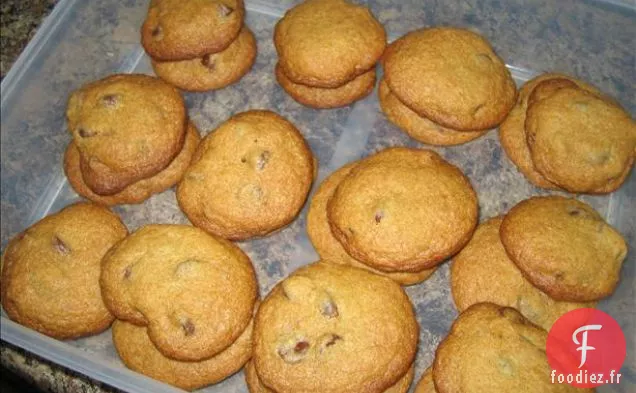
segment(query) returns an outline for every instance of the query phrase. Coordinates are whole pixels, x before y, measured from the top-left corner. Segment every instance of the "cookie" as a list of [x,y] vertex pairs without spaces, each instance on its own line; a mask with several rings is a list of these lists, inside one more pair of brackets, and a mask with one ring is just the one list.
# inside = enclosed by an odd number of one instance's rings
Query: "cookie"
[[212,357],[201,361],[189,362],[174,360],[166,357],[158,350],[150,339],[144,327],[137,326],[128,322],[118,320],[114,322],[112,331],[113,343],[119,355],[126,367],[152,378],[189,391],[220,382],[241,369],[251,356],[252,342],[251,338],[253,322],[249,324],[237,339],[227,349]]
[[186,138],[182,149],[168,167],[152,177],[135,182],[116,194],[108,196],[97,195],[84,183],[79,164],[80,160],[79,150],[73,142],[69,144],[64,157],[64,171],[71,186],[78,194],[94,202],[105,205],[132,204],[137,204],[144,201],[154,194],[162,192],[176,184],[182,177],[190,163],[200,140],[199,132],[193,123],[189,123]]
[[367,96],[372,92],[375,85],[376,75],[375,68],[358,76],[341,86],[333,88],[329,88],[313,87],[295,83],[288,79],[286,75],[282,72],[280,65],[277,65],[275,71],[278,82],[287,93],[298,102],[306,106],[321,109],[334,108],[348,105]]
[[2,256],[2,306],[11,319],[39,332],[58,339],[69,339],[96,334],[108,328],[114,319],[104,304],[100,293],[99,280],[101,259],[112,246],[127,235],[127,230],[117,215],[106,208],[90,203],[79,203],[68,206],[59,212],[46,217],[13,238],[9,243]]
[[419,329],[412,306],[403,289],[390,279],[353,267],[321,263],[315,263],[301,268],[277,285],[263,301],[257,313],[253,338],[254,344],[253,361],[257,374],[263,385],[278,393],[307,392],[339,393],[344,391],[378,393],[392,387],[410,371],[416,353]]
[[[601,96],[579,88],[575,85],[555,89],[549,94],[529,105],[525,123],[528,144],[534,165],[537,171],[552,182],[571,192],[580,193],[605,193],[614,191],[624,182],[632,168],[636,151],[636,122],[616,103],[605,99]],[[555,81],[544,81],[536,89]]]
[[208,54],[220,52],[227,48],[239,34],[243,24],[245,10],[243,0],[152,0],[149,7],[148,13],[141,29],[141,42],[146,52],[154,59],[164,61],[176,61],[200,58]]
[[307,215],[307,233],[311,242],[323,261],[340,264],[349,265],[365,269],[390,278],[402,285],[411,285],[422,282],[427,279],[435,272],[436,268],[426,269],[416,273],[404,272],[400,272],[386,273],[368,266],[352,257],[347,253],[338,241],[333,235],[330,228],[327,216],[327,205],[336,189],[341,182],[359,162],[353,162],[337,170],[331,174],[322,182],[312,198]]
[[416,386],[414,393],[437,393],[434,384],[432,374],[432,369],[428,368],[424,373]]
[[269,111],[253,110],[235,115],[206,137],[199,146],[192,164],[177,189],[177,198],[181,208],[193,224],[209,232],[228,239],[239,240],[266,235],[290,223],[298,214],[306,199],[313,181],[315,163],[308,145],[294,125],[279,115]]
[[559,393],[592,392],[593,390],[581,390],[566,384],[553,384],[549,376],[550,368],[545,351],[547,332],[526,320],[517,310],[488,303],[480,303],[472,306],[459,315],[446,338],[442,341],[437,349],[433,367],[433,378],[436,389],[439,393],[504,392],[526,392]]
[[152,67],[157,76],[169,83],[183,90],[201,92],[223,88],[241,79],[251,68],[256,58],[257,51],[256,42],[253,34],[245,25],[236,39],[224,50],[220,52],[206,55],[200,58],[169,62],[163,62],[152,60]]
[[386,44],[386,32],[367,7],[340,0],[308,0],[290,9],[275,26],[274,43],[279,56],[279,64],[285,76],[293,83],[325,88],[337,88],[372,69],[384,51]]
[[527,281],[514,263],[509,258],[501,242],[499,232],[503,217],[496,217],[483,223],[478,227],[470,241],[462,251],[454,257],[451,267],[451,286],[453,298],[457,309],[461,312],[476,303],[487,302],[517,309],[530,321],[548,331],[560,316],[575,309],[595,307],[595,303],[579,303],[556,301]]
[[485,38],[468,30],[449,27],[437,27],[420,29],[407,34],[390,45],[383,57],[384,77],[390,89],[399,100],[418,114],[446,127],[459,131],[492,129],[502,121],[515,103],[516,88],[513,80],[503,61],[499,58]]
[[142,326],[147,326],[149,338],[163,355],[176,360],[195,361],[209,358],[222,352],[235,341],[250,321],[258,294],[258,290],[254,270],[248,257],[236,246],[222,239],[216,238],[195,227],[180,225],[148,225],[138,230],[116,246],[104,257],[100,283],[105,304],[117,318]]
[[608,224],[592,207],[581,201],[558,196],[532,197],[521,202],[511,209],[502,222],[500,230],[501,241],[509,257],[532,284],[558,301],[586,302],[598,300],[613,293],[618,283],[621,267],[627,252],[626,243],[621,234]]
[[[252,362],[251,361],[246,364],[244,371],[246,382],[250,393],[273,393],[273,391],[264,386],[258,377],[258,376]],[[414,368],[412,366],[408,373],[403,377],[393,386],[384,391],[384,393],[406,393],[412,381],[414,372]]]
[[73,92],[69,100],[66,114],[69,129],[73,137],[73,141],[80,154],[80,168],[85,184],[95,193],[102,195],[112,195],[122,191],[126,187],[140,180],[151,177],[166,168],[183,147],[186,131],[187,117],[184,101],[177,90],[160,79],[140,74],[134,75],[127,74],[110,76],[88,84]]
[[457,131],[437,124],[425,117],[419,115],[401,102],[391,91],[383,78],[379,85],[378,95],[381,109],[389,120],[413,138],[423,143],[442,146],[462,144],[474,140],[484,135],[489,131]]
[[477,197],[469,181],[461,171],[433,151],[397,147],[387,149],[367,158],[357,165],[339,185],[328,203],[327,212],[332,233],[348,253],[356,259],[379,270],[390,272],[416,272],[432,268],[457,252],[468,242],[477,223],[478,215]]

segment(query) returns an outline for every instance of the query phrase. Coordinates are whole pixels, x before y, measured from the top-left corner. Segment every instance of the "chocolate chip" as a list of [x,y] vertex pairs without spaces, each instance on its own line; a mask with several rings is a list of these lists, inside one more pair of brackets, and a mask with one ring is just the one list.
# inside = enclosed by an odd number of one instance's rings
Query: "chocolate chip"
[[67,255],[70,254],[71,250],[69,246],[65,243],[57,236],[53,236],[52,241],[52,245],[55,250],[59,253],[63,255]]
[[295,342],[291,343],[293,345],[285,345],[279,348],[277,352],[280,357],[287,363],[292,364],[300,362],[301,360],[305,358],[310,348],[310,343],[303,339],[302,339]]
[[339,314],[337,306],[334,301],[330,299],[326,299],[321,305],[321,314],[326,317],[329,318],[334,318],[339,316]]
[[83,128],[79,128],[78,133],[81,138],[88,138],[97,135],[97,133],[93,131],[89,130],[86,129],[82,127]]
[[163,30],[162,30],[161,26],[157,26],[151,31],[151,35],[156,38],[159,38],[162,34]]
[[268,162],[271,155],[272,154],[268,151],[263,151],[259,156],[256,163],[256,168],[259,170],[263,170]]
[[194,334],[195,330],[195,326],[193,322],[188,318],[184,318],[181,322],[181,325],[184,331],[185,335],[186,336],[190,336]]
[[219,9],[219,14],[224,17],[226,17],[233,13],[234,11],[234,9],[222,3],[220,3],[218,7]]
[[206,54],[206,55],[202,57],[201,62],[202,65],[207,68],[211,71],[215,69],[215,57],[211,54]]
[[246,157],[242,157],[241,160],[242,163],[246,163],[247,162],[247,158]]
[[376,224],[379,224],[382,220],[384,216],[384,212],[381,210],[376,212],[374,217]]
[[109,94],[102,97],[101,100],[104,106],[111,107],[115,107],[118,103],[119,99],[118,95],[113,94]]
[[582,211],[578,208],[573,208],[569,210],[568,213],[571,216],[578,216],[580,215]]
[[320,353],[322,353],[328,349],[330,347],[334,346],[337,342],[342,340],[342,337],[336,334],[330,333],[321,336],[318,340],[318,346],[320,350]]

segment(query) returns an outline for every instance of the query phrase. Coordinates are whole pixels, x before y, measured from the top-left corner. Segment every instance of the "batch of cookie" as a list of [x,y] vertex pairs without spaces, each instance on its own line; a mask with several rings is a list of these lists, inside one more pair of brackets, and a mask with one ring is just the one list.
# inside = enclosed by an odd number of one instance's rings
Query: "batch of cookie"
[[[450,282],[453,300],[460,314],[437,349],[434,362],[419,380],[415,392],[567,392],[575,388],[550,383],[545,347],[548,330],[561,315],[573,309],[592,306],[615,291],[627,250],[625,239],[590,206],[574,198],[560,195],[534,197],[520,202],[506,214],[479,223],[479,197],[461,170],[430,149],[391,147],[337,169],[319,185],[309,203],[306,231],[321,260],[296,270],[261,300],[253,262],[234,242],[270,235],[294,221],[307,201],[319,165],[299,129],[283,117],[266,109],[237,113],[201,139],[178,90],[203,91],[226,87],[247,73],[256,59],[256,40],[244,22],[245,9],[241,0],[185,1],[153,0],[142,28],[142,41],[157,75],[114,75],[85,85],[71,94],[66,112],[71,139],[64,158],[63,167],[73,190],[91,202],[79,202],[47,217],[15,236],[2,253],[1,302],[10,319],[54,338],[71,339],[96,334],[112,328],[113,344],[126,367],[188,391],[216,383],[243,369],[249,392],[405,393],[413,383],[420,327],[404,287],[428,280],[439,265],[452,259]],[[636,124],[617,102],[588,84],[566,75],[544,74],[517,89],[503,61],[481,35],[460,28],[438,27],[414,30],[387,46],[384,28],[366,7],[339,0],[308,0],[288,11],[275,27],[274,42],[280,59],[272,71],[283,90],[303,105],[318,108],[346,106],[374,91],[378,61],[385,70],[378,89],[380,108],[388,120],[423,144],[452,145],[470,142],[497,127],[504,150],[526,178],[538,187],[575,193],[609,193],[619,188],[630,173],[636,153]],[[146,225],[131,234],[109,205],[137,204],[175,185],[178,205],[193,225]]]

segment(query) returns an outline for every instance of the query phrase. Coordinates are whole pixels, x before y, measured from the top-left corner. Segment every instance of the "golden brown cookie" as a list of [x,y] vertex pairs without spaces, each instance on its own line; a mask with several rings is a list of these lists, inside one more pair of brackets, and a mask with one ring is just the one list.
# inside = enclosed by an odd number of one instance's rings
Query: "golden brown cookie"
[[94,202],[105,205],[134,204],[141,203],[154,194],[159,193],[173,186],[180,181],[191,161],[200,140],[199,132],[193,123],[189,123],[187,134],[182,150],[166,168],[154,176],[131,184],[120,192],[109,196],[104,196],[96,194],[84,183],[79,164],[80,160],[79,151],[73,141],[70,143],[65,153],[64,162],[64,170],[71,186],[78,194]]
[[227,349],[212,357],[201,361],[187,362],[167,358],[158,350],[148,336],[146,329],[124,321],[118,320],[113,323],[113,342],[118,353],[126,367],[145,375],[189,391],[220,382],[240,370],[251,357],[252,343],[251,337],[253,323],[251,322],[240,335]]
[[308,145],[294,125],[279,115],[269,111],[253,110],[235,115],[210,134],[201,142],[192,164],[177,189],[177,198],[181,208],[193,224],[221,237],[237,240],[266,235],[290,223],[297,215],[305,202],[313,180],[315,162]]
[[253,361],[259,378],[265,386],[278,393],[307,392],[325,393],[358,392],[380,393],[394,385],[408,373],[416,353],[419,329],[412,306],[403,289],[390,279],[353,267],[322,263],[315,263],[301,268],[276,286],[263,302],[257,313],[253,334],[254,346]]
[[[591,92],[579,88],[575,85],[556,89],[529,105],[525,122],[527,140],[534,166],[544,177],[571,192],[600,193],[611,192],[619,188],[628,175],[633,165],[636,152],[636,122],[617,104]],[[542,85],[551,83],[555,81],[543,81],[535,90],[539,89]]]
[[527,281],[514,263],[509,258],[500,240],[499,229],[504,217],[496,217],[481,224],[476,230],[471,240],[454,259],[451,268],[451,286],[453,298],[457,307],[460,312],[475,303],[488,302],[517,309],[531,322],[549,331],[555,321],[564,314],[575,309],[595,307],[595,303],[576,303],[556,301]]
[[566,384],[553,384],[550,378],[550,368],[545,351],[547,332],[524,318],[517,310],[488,303],[480,303],[472,306],[460,314],[452,326],[450,332],[437,349],[433,367],[433,378],[436,389],[439,393],[514,392],[568,393],[583,392],[589,393],[593,390],[581,390]]
[[485,38],[468,30],[449,27],[437,27],[420,29],[407,34],[390,45],[383,57],[383,62],[386,81],[392,92],[407,106],[420,115],[449,128],[460,131],[477,130],[486,130],[494,127],[502,121],[513,106],[516,98],[516,88],[513,80],[503,61],[499,58]]
[[141,29],[141,42],[146,52],[154,59],[165,61],[175,61],[199,58],[211,53],[217,53],[227,48],[238,35],[243,23],[245,10],[243,0],[152,0],[149,7],[148,13]]
[[154,175],[166,168],[182,148],[186,133],[187,117],[184,101],[176,89],[157,78],[139,74],[110,76],[88,84],[73,92],[69,100],[66,114],[69,128],[80,154],[80,168],[85,184],[95,193],[102,195],[112,195],[118,193],[131,184]]
[[152,66],[155,73],[165,81],[183,90],[192,91],[206,91],[224,88],[242,78],[251,68],[256,58],[257,51],[256,42],[253,34],[245,25],[237,37],[227,48],[220,52],[206,55],[200,58],[169,62],[163,62],[152,60]]
[[116,246],[104,258],[100,282],[105,303],[117,318],[142,326],[148,326],[148,335],[160,352],[174,360],[193,361],[209,358],[222,352],[235,341],[250,321],[258,294],[255,274],[249,258],[236,246],[229,242],[212,236],[197,228],[183,225],[148,225],[138,230]]
[[437,393],[433,380],[432,373],[432,369],[428,368],[424,373],[416,386],[414,393]]
[[457,252],[468,242],[477,223],[478,215],[477,197],[469,181],[461,171],[433,151],[407,148],[389,148],[361,161],[339,185],[328,203],[327,212],[332,233],[350,255],[361,262],[386,272],[403,271],[416,272],[434,267]]
[[390,121],[406,132],[411,137],[423,143],[435,145],[456,145],[465,143],[474,140],[484,135],[489,131],[458,131],[439,125],[425,117],[419,115],[401,102],[391,91],[383,78],[379,85],[378,95],[381,109]]
[[511,209],[502,222],[500,230],[501,240],[509,257],[531,283],[556,300],[584,302],[598,300],[612,294],[618,283],[621,267],[627,252],[627,246],[621,234],[608,224],[592,207],[581,201],[557,196],[532,197],[521,202]]
[[46,217],[13,238],[9,243],[2,256],[2,306],[12,320],[49,336],[61,339],[76,338],[99,333],[109,327],[114,318],[105,306],[100,293],[99,280],[101,259],[112,246],[127,235],[127,230],[117,215],[106,208],[90,203],[79,203],[68,206],[59,212]]
[[279,63],[285,76],[292,82],[314,87],[333,88],[339,87],[373,68],[385,49],[386,43],[386,34],[384,29],[367,7],[354,4],[344,0],[308,0],[289,10],[275,26],[274,41],[279,57]]
[[310,240],[323,261],[363,268],[373,272],[390,278],[402,285],[411,285],[419,283],[427,279],[435,272],[436,268],[426,269],[416,273],[404,272],[399,272],[387,273],[373,268],[351,257],[333,235],[330,228],[327,216],[327,205],[337,187],[341,182],[350,172],[352,168],[356,166],[359,162],[353,162],[337,170],[331,174],[322,182],[312,198],[307,215],[307,233]]
[[348,105],[367,96],[372,92],[375,85],[376,75],[375,68],[356,77],[352,80],[339,87],[329,88],[313,87],[295,83],[288,79],[283,72],[279,64],[275,70],[276,77],[280,85],[290,96],[303,105],[319,109],[334,108]]

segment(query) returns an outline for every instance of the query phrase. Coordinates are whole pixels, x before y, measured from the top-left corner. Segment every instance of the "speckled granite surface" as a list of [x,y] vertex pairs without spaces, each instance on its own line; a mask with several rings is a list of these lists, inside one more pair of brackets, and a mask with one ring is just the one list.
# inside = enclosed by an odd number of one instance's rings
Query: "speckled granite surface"
[[4,0],[0,6],[0,12],[1,16],[0,21],[0,77],[3,79],[13,63],[22,51],[28,42],[34,35],[42,21],[51,10],[58,0]]
[[[96,0],[89,2],[77,1],[46,50],[36,58],[11,97],[3,105],[2,130],[2,154],[1,227],[0,240],[3,246],[10,236],[50,212],[78,199],[66,182],[59,163],[69,138],[63,118],[64,105],[69,92],[83,83],[116,72],[150,72],[148,59],[142,55],[138,42],[138,30],[147,2],[142,0]],[[535,72],[560,71],[580,76],[618,98],[632,113],[636,112],[633,39],[636,34],[636,13],[608,7],[596,7],[589,0],[507,0],[406,0],[402,1],[370,0],[369,5],[386,27],[390,37],[395,38],[412,29],[433,25],[460,25],[479,31],[488,37],[503,58],[513,66],[529,70],[514,72],[519,82]],[[221,91],[202,94],[186,94],[190,117],[206,133],[234,113],[255,108],[273,109],[295,123],[307,139],[320,164],[320,179],[346,162],[391,145],[421,146],[389,123],[381,114],[375,94],[348,108],[318,111],[305,108],[291,99],[277,86],[273,73],[276,58],[271,39],[273,27],[282,9],[295,1],[279,1],[279,8],[249,1],[247,22],[258,38],[259,53],[254,69],[237,84]],[[460,166],[471,180],[479,196],[482,219],[503,213],[517,202],[531,195],[546,193],[529,185],[502,152],[495,131],[465,146],[435,149],[450,161]],[[256,266],[263,294],[298,266],[312,261],[317,257],[305,235],[305,217],[304,213],[293,224],[271,237],[241,244]],[[633,282],[636,260],[633,253],[635,241],[636,181],[633,175],[631,181],[612,197],[584,197],[622,230],[629,240],[631,257],[623,273],[626,277],[616,295],[601,306],[620,319],[625,332],[636,332],[636,312]],[[416,308],[421,326],[420,349],[417,359],[417,377],[430,364],[436,347],[456,315],[448,283],[448,264],[444,264],[427,282],[406,289]],[[177,207],[173,191],[167,191],[138,206],[121,206],[116,209],[131,230],[151,222],[188,223]],[[85,363],[90,365],[91,359],[102,359],[110,368],[115,379],[126,378],[107,333],[98,336],[69,342],[67,347],[85,350]],[[205,392],[247,393],[239,374]],[[635,380],[636,354],[630,353],[627,360],[629,385],[623,391],[631,391]],[[3,347],[2,361],[10,357]],[[47,373],[63,380],[62,373]],[[39,338],[31,337],[36,348]],[[76,354],[69,350],[69,359]]]

